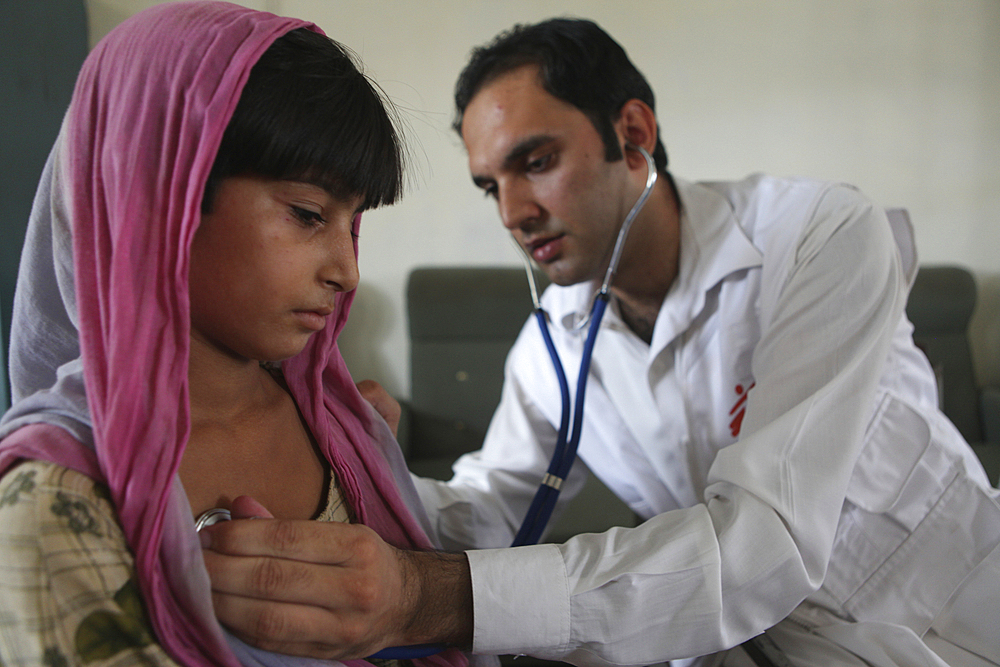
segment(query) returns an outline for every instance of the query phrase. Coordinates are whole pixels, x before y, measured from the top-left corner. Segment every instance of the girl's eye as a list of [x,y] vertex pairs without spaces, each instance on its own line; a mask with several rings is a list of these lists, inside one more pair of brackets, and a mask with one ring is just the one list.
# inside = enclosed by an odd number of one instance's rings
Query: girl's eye
[[491,198],[496,199],[498,195],[498,189],[496,185],[491,185],[482,188],[484,194],[487,198]]
[[299,221],[308,226],[314,227],[327,223],[320,213],[310,210],[294,206],[290,206],[291,210],[293,214]]

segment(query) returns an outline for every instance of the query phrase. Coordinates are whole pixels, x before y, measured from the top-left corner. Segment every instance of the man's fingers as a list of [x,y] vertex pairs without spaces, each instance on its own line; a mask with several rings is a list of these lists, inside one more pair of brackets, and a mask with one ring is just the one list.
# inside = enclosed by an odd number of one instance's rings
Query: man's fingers
[[267,556],[327,564],[341,564],[351,559],[356,543],[367,536],[363,533],[370,530],[360,525],[309,521],[277,520],[244,520],[218,523],[204,529],[203,545],[214,551],[234,556]]
[[356,385],[363,398],[371,404],[376,411],[388,424],[394,436],[396,436],[401,415],[401,406],[380,384],[372,380],[363,380]]
[[231,504],[231,518],[236,519],[259,518],[274,518],[272,514],[260,503],[250,496],[242,495],[234,499]]
[[[346,659],[361,658],[377,651],[380,647],[358,646],[359,631],[353,633],[334,614],[325,609],[312,606],[260,600],[213,592],[213,604],[219,620],[237,637],[260,648],[274,652],[323,659]],[[323,642],[314,641],[318,636],[327,640]]]
[[381,540],[371,529],[361,525],[267,519],[239,520],[217,524],[201,533],[209,539],[202,555],[211,580],[218,618],[238,636],[256,646],[301,655],[343,658],[364,657],[391,643],[400,643],[415,611],[410,603],[417,597],[406,589],[409,558]]
[[242,556],[235,557],[204,550],[204,560],[211,579],[213,591],[245,598],[268,600],[285,603],[317,605],[322,608],[336,609],[350,605],[350,570],[316,565],[300,561],[270,557]]
[[[314,522],[257,520],[230,522],[233,529],[214,532],[212,549],[203,551],[203,558],[215,591],[242,597],[310,605],[337,611],[349,610],[352,615],[380,614],[388,606],[394,606],[394,600],[389,599],[399,581],[393,567],[396,563],[391,548],[381,542],[375,533],[366,527]],[[253,548],[246,548],[247,531],[260,540]],[[387,577],[394,586],[386,586]]]

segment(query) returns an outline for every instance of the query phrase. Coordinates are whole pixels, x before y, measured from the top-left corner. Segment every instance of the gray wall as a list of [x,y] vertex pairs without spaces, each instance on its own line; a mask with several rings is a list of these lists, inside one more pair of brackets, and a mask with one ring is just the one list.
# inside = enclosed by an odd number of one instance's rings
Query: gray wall
[[[0,0],[0,147],[0,319],[2,323],[3,344],[0,348],[6,380],[6,353],[14,288],[24,232],[38,179],[70,99],[76,76],[87,51],[87,27],[84,3],[80,0]],[[0,381],[0,400],[7,403],[8,385]]]

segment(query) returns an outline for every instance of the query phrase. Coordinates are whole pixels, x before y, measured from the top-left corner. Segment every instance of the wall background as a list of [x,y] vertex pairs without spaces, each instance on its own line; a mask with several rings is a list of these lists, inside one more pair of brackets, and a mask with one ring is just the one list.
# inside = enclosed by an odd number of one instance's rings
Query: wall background
[[[341,347],[356,377],[379,379],[395,396],[408,396],[408,351],[404,299],[406,276],[415,265],[519,264],[491,204],[471,186],[461,142],[450,130],[452,85],[470,50],[508,26],[561,14],[595,19],[626,48],[657,94],[657,112],[672,171],[685,179],[735,179],[756,171],[853,182],[882,205],[908,207],[913,220],[922,264],[956,263],[976,272],[981,298],[973,322],[973,343],[980,383],[1000,384],[1000,92],[1000,0],[701,0],[397,0],[378,2],[335,0],[250,0],[242,5],[312,20],[360,55],[368,71],[402,110],[412,151],[411,189],[400,205],[367,214],[362,229],[361,286]],[[92,44],[125,17],[158,2],[154,0],[86,0]]]
[[14,292],[25,233],[40,175],[58,132],[81,64],[88,53],[86,12],[82,0],[44,0],[32,2],[14,2],[0,0],[0,410],[7,410],[10,396],[5,357],[9,340]]

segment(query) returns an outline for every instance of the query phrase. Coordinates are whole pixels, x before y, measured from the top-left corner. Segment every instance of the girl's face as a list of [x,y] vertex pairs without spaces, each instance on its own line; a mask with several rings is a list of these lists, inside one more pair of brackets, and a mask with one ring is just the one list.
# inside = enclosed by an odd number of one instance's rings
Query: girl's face
[[353,242],[353,222],[363,199],[339,200],[320,187],[297,181],[277,181],[253,177],[230,177],[219,183],[211,213],[204,214],[191,246],[189,282],[193,344],[202,344],[237,360],[276,361],[289,358],[302,350],[311,335],[324,328],[334,308],[336,293],[355,289],[359,277]]

